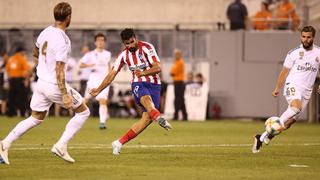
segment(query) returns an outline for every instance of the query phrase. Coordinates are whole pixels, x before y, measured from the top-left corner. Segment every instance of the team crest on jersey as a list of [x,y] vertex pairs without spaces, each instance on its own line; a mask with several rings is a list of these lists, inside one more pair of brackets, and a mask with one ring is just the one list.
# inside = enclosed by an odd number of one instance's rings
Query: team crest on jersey
[[139,52],[138,57],[139,59],[143,59],[143,55],[140,53]]
[[304,51],[300,51],[299,54],[300,58],[298,59],[302,59],[304,55]]
[[154,56],[155,54],[155,53],[152,49],[150,50],[149,51],[150,56]]

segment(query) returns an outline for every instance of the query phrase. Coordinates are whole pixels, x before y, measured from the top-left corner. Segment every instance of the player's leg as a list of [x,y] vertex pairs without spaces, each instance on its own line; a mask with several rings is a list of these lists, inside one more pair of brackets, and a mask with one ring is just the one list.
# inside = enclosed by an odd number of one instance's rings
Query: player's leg
[[0,163],[2,158],[4,163],[9,164],[8,155],[8,151],[14,141],[16,140],[28,131],[34,127],[39,125],[42,122],[46,115],[46,111],[44,112],[40,112],[32,111],[32,115],[22,121],[16,125],[14,129],[1,141],[0,142]]
[[102,98],[100,99],[99,100],[99,127],[101,129],[106,129],[106,120],[109,118],[107,106],[107,99]]
[[[65,130],[60,138],[56,144],[52,147],[51,151],[66,161],[71,163],[75,162],[73,158],[68,154],[67,149],[67,145],[69,142],[81,128],[90,115],[90,112],[88,108],[85,104],[81,96],[78,92],[71,88],[68,88],[68,93],[70,93],[73,98],[73,108],[75,112],[75,114],[70,120],[67,124]],[[61,96],[60,98],[60,104],[61,102]]]
[[13,142],[16,140],[28,131],[42,122],[45,117],[47,113],[47,111],[52,104],[52,102],[43,94],[43,90],[49,92],[53,89],[45,85],[41,84],[43,82],[39,81],[38,81],[31,100],[30,105],[30,106],[32,110],[31,116],[22,121],[16,125],[14,129],[0,142],[0,153],[1,157],[7,165],[8,163],[9,165],[8,156],[8,151]]
[[[160,112],[156,109],[151,97],[149,95],[145,95],[140,98],[140,102],[146,110],[149,115],[150,116],[152,120],[157,121],[159,125],[167,130],[168,130],[172,129],[172,127],[167,120],[166,120],[162,117],[161,116]],[[160,101],[160,96],[159,98],[159,103]]]
[[113,154],[118,155],[120,154],[120,152],[122,145],[133,139],[139,134],[147,127],[152,123],[152,121],[148,113],[147,112],[143,112],[142,117],[138,122],[134,123],[131,127],[121,138],[117,140],[112,142]]
[[100,120],[99,127],[101,129],[106,129],[105,122],[106,124],[106,121],[109,117],[107,106],[108,102],[107,98],[109,93],[109,87],[108,87],[103,90],[96,96],[96,100],[98,100],[99,104],[99,122]]

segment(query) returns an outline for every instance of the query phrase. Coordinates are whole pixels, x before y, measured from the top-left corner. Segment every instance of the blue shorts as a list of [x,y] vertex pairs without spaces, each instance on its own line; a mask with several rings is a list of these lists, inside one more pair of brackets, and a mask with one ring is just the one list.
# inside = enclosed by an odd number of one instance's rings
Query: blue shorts
[[159,109],[160,105],[160,99],[161,85],[147,82],[133,82],[132,85],[132,92],[136,103],[141,107],[144,112],[146,112],[146,110],[142,104],[140,102],[140,98],[145,95],[150,95],[150,98],[151,96],[153,102],[156,109]]

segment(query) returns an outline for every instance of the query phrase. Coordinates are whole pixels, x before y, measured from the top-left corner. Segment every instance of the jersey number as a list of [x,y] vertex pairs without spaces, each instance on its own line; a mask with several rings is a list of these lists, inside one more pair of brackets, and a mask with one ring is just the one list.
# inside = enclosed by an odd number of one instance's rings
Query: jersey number
[[286,90],[286,95],[289,96],[294,96],[296,91],[294,87],[287,87]]
[[47,49],[48,43],[49,42],[45,41],[41,49],[41,53],[44,57],[45,55],[45,63],[46,61]]

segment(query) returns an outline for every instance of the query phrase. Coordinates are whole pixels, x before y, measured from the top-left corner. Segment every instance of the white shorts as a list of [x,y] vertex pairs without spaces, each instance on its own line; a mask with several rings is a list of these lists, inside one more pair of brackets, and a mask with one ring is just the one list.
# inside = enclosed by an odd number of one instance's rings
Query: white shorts
[[284,87],[284,93],[283,91],[284,96],[286,99],[289,105],[290,105],[291,101],[297,99],[301,100],[302,106],[301,112],[298,115],[302,113],[304,111],[308,104],[310,98],[312,94],[312,90],[307,89],[293,84],[286,84]]
[[[53,103],[59,104],[60,106],[64,107],[64,105],[62,101],[62,96],[59,88],[58,85],[46,82],[40,79],[39,78],[35,86],[30,105],[30,108],[34,111],[40,111],[38,112],[48,111],[50,107]],[[72,96],[73,100],[72,108],[75,109],[79,107],[82,103],[83,99],[79,93],[74,89],[68,85],[66,85],[67,87],[67,92]]]
[[[101,84],[102,80],[101,82],[97,80],[96,81],[90,80],[87,83],[87,85],[85,95],[85,99],[89,99],[93,97],[89,94],[89,91],[94,88],[99,88],[97,87]],[[95,99],[99,101],[101,99],[108,99],[109,90],[109,86],[107,87],[98,94],[95,98]]]

